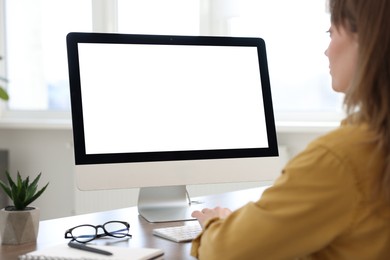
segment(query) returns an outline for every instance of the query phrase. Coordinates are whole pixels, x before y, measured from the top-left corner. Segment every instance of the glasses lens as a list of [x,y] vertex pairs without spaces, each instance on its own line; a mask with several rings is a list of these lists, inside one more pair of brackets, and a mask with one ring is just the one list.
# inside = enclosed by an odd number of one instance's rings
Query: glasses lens
[[124,223],[120,222],[115,222],[115,221],[113,222],[109,222],[104,225],[104,229],[112,236],[114,237],[121,238],[127,236],[129,230],[128,226]]
[[74,239],[79,242],[87,242],[93,240],[96,236],[96,229],[94,226],[88,225],[82,225],[84,226],[80,226],[73,229],[71,233]]

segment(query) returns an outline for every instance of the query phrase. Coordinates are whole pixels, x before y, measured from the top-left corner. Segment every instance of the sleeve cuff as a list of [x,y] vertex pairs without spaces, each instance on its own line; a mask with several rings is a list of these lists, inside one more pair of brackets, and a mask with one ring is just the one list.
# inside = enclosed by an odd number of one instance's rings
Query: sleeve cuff
[[213,218],[207,221],[206,221],[202,231],[192,242],[191,253],[190,251],[191,256],[193,256],[197,258],[199,257],[199,250],[198,250],[201,244],[201,237],[206,230],[210,225],[216,221],[220,220],[220,218]]

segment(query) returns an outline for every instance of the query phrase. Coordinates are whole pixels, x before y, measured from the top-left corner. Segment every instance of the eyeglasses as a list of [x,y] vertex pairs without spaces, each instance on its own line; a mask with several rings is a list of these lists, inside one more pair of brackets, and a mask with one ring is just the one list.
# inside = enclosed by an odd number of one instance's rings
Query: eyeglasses
[[[100,225],[95,226],[87,224],[77,226],[67,230],[65,233],[65,238],[70,238],[75,241],[82,243],[86,243],[91,241],[97,238],[102,238],[100,237],[108,236],[117,238],[132,237],[129,233],[130,225],[129,223],[121,221],[110,221]],[[98,234],[99,227],[103,229],[104,233]]]

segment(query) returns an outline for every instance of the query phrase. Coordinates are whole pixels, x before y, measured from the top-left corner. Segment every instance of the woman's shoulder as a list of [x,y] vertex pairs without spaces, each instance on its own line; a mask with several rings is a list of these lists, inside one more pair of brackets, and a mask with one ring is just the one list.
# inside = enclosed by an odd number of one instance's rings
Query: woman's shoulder
[[341,153],[345,152],[349,154],[352,150],[356,151],[357,148],[360,153],[366,151],[370,151],[376,147],[376,141],[375,134],[369,129],[367,125],[363,124],[358,125],[348,124],[342,124],[340,127],[318,138],[312,142],[309,146],[320,146],[329,150],[333,151],[337,153]]
[[[378,148],[378,143],[375,134],[371,131],[367,125],[360,125],[344,124],[337,129],[315,140],[308,146],[307,150],[319,154],[328,158],[333,158],[349,168],[360,181],[363,181],[376,175],[383,169],[384,155],[382,150]],[[371,173],[370,177],[367,175],[367,171]],[[323,160],[323,156],[322,159],[317,161]]]
[[[318,138],[313,141],[300,153],[291,160],[286,166],[287,170],[295,169],[299,172],[304,172],[317,175],[325,174],[327,177],[331,172],[334,176],[337,172],[341,178],[356,176],[359,180],[366,178],[365,172],[379,172],[383,164],[383,156],[377,147],[374,134],[370,131],[368,127],[363,125],[343,125],[333,131]],[[305,170],[301,170],[303,166]]]

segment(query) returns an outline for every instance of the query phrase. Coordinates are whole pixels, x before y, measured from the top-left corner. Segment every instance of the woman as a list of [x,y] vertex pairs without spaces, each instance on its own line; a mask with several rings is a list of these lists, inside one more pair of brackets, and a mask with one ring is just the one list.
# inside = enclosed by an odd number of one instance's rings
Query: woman
[[331,15],[330,44],[325,53],[328,58],[333,90],[345,93],[345,105],[348,115],[338,129],[312,142],[305,150],[290,161],[272,187],[266,190],[259,201],[248,204],[234,212],[222,208],[208,209],[192,212],[203,227],[203,232],[193,242],[191,254],[201,259],[376,259],[390,259],[390,82],[390,0],[329,0],[329,7]]

